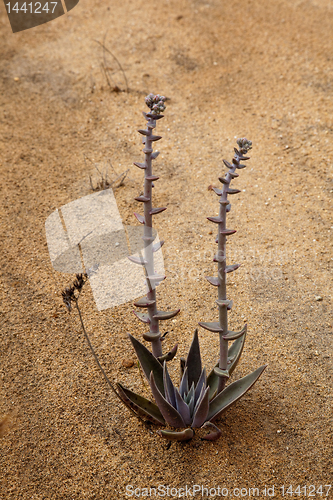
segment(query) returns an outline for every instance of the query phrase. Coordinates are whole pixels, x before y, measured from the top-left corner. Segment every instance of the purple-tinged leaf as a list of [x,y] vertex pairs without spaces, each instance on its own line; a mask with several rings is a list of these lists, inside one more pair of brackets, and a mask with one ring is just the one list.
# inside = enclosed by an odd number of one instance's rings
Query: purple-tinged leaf
[[216,262],[224,262],[226,258],[225,256],[221,255],[216,255],[213,257],[213,261]]
[[152,208],[149,212],[150,215],[154,215],[162,212],[166,210],[168,208],[166,207],[162,207],[160,208]]
[[[178,346],[178,344],[176,344],[169,352],[157,358],[161,364],[162,363],[165,361],[171,361],[175,356],[177,352]],[[160,340],[164,340],[163,338]]]
[[223,192],[222,190],[215,187],[212,187],[212,190],[219,196],[221,196]]
[[180,384],[179,391],[179,392],[182,398],[184,398],[185,394],[187,394],[189,389],[188,384],[188,370],[186,365],[185,368]]
[[237,194],[241,192],[241,190],[237,189],[228,188],[227,191],[227,193],[231,195],[233,194]]
[[[227,185],[229,184],[229,182],[226,178],[222,177],[220,177],[218,178],[221,183]],[[222,195],[222,192],[221,193]]]
[[230,169],[233,169],[234,167],[234,165],[233,165],[226,160],[223,159],[223,162],[226,167]]
[[160,363],[150,351],[140,342],[131,335],[129,333],[129,337],[139,360],[140,364],[147,379],[150,381],[150,373],[153,372],[155,377],[155,381],[158,388],[163,396],[164,394],[163,373],[163,369]]
[[220,234],[227,236],[227,235],[231,235],[237,232],[235,231],[237,230],[229,229],[221,229],[220,232]]
[[147,168],[145,164],[145,163],[136,162],[132,163],[139,168],[141,169],[145,169]]
[[222,199],[218,202],[222,205],[223,205],[227,206],[230,202],[228,200],[224,200]]
[[144,340],[151,342],[153,342],[161,338],[161,336],[159,332],[154,333],[150,332],[147,332],[142,335]]
[[212,421],[219,417],[222,413],[245,394],[254,384],[263,372],[267,365],[264,365],[259,368],[250,374],[236,381],[231,384],[214,398],[210,403],[207,419],[208,420]]
[[137,307],[147,307],[154,304],[155,302],[155,300],[148,299],[147,297],[143,297],[139,299],[133,304]]
[[[147,148],[146,146],[143,150],[144,153],[146,154],[153,153],[153,149],[151,148]],[[145,143],[144,139],[143,142],[144,143]]]
[[218,277],[211,277],[205,276],[206,279],[211,285],[219,287],[220,285]]
[[161,152],[157,151],[153,153],[152,152],[151,157],[152,159],[156,159],[160,153]]
[[150,198],[148,197],[146,197],[142,195],[143,196],[139,196],[134,199],[137,201],[142,202],[146,202],[150,201]]
[[230,174],[231,178],[235,178],[240,176],[239,175],[237,172],[229,172],[229,176]]
[[207,387],[201,400],[197,406],[194,411],[194,415],[193,420],[192,427],[197,428],[201,427],[205,421],[206,421],[209,409],[209,387]]
[[151,113],[144,113],[143,111],[143,114],[147,120],[152,119],[155,121],[156,121],[164,117],[164,115],[160,114],[159,115]]
[[156,252],[163,246],[164,242],[162,239],[161,241],[160,241],[157,243],[153,245],[152,250],[154,252]]
[[152,141],[157,141],[161,139],[162,137],[163,136],[151,135],[153,136],[149,137],[149,140]]
[[146,276],[146,279],[152,288],[153,289],[162,281],[166,278],[166,276],[155,274],[157,275],[154,275]]
[[154,181],[159,179],[159,176],[151,175],[150,176],[146,176],[145,179],[146,180],[150,181]]
[[194,401],[194,397],[195,389],[194,382],[192,382],[192,384],[187,394],[184,398],[184,401],[189,405],[192,398]]
[[222,329],[219,323],[220,322],[199,322],[198,324],[205,329],[212,332],[221,333],[223,332],[223,327]]
[[208,220],[215,223],[222,223],[224,219],[223,219],[219,217],[215,217],[211,216],[213,217],[207,217]]
[[161,430],[157,431],[157,432],[161,438],[162,437],[170,441],[188,441],[192,439],[194,435],[194,431],[192,429],[188,428],[182,431],[178,431]]
[[213,431],[203,437],[202,439],[212,441],[214,441],[220,438],[222,434],[219,428],[216,426],[211,422],[205,422],[205,424],[200,428],[212,428],[213,430]]
[[140,258],[141,257],[131,256],[126,257],[132,262],[136,264],[143,265],[143,266],[149,263],[142,257]]
[[189,407],[185,401],[184,401],[176,387],[175,390],[175,394],[176,406],[178,411],[181,415],[186,425],[190,425],[192,421]]
[[171,318],[177,315],[180,311],[180,309],[176,309],[178,310],[170,311],[157,311],[157,313],[153,315],[153,318],[159,320],[166,320]]
[[193,382],[196,386],[199,380],[202,370],[202,366],[201,359],[199,342],[198,335],[198,329],[195,329],[193,339],[189,351],[187,358],[186,363],[188,378],[188,383],[190,387]]
[[174,386],[167,369],[166,361],[164,361],[163,366],[163,377],[165,396],[166,400],[174,407],[176,407],[175,387]]
[[238,269],[241,265],[242,264],[236,264],[232,265],[226,266],[225,271],[225,273],[229,273],[234,271]]
[[239,169],[247,168],[245,167],[248,165],[239,164],[238,164],[236,168]]
[[[185,427],[185,424],[183,419],[179,412],[169,403],[167,401],[160,391],[157,387],[154,378],[153,372],[151,372],[150,377],[150,383],[151,389],[157,405],[163,416],[166,422],[171,426],[176,428]],[[163,370],[161,366],[162,372]]]
[[[230,377],[237,365],[242,353],[245,342],[246,332],[242,337],[238,338],[228,349],[228,368]],[[207,379],[207,384],[210,388],[210,393],[209,398],[212,399],[213,395],[217,392],[219,379],[215,373],[214,374],[214,368],[210,373]],[[219,362],[215,365],[218,366]]]
[[133,311],[133,312],[138,319],[142,322],[148,324],[150,324],[150,319],[148,315],[137,311]]
[[156,405],[147,399],[141,396],[126,388],[119,383],[117,385],[120,396],[126,404],[132,408],[138,415],[144,417],[149,421],[156,424],[165,424],[165,421],[160,411]]
[[231,309],[232,305],[233,305],[233,301],[231,300],[220,300],[218,299],[214,302],[216,302],[218,306],[223,307],[227,307],[227,309]]
[[137,219],[141,224],[145,224],[145,217],[142,215],[135,212],[134,213],[134,214]]
[[220,369],[218,366],[214,368],[214,373],[220,378],[224,378],[229,379],[230,375],[228,370],[226,370]]
[[241,331],[238,332],[228,331],[227,335],[222,337],[225,340],[235,340],[243,336],[247,331],[247,324],[245,324],[241,330]]
[[138,129],[138,132],[143,135],[147,136],[150,135],[150,131],[143,129]]
[[207,383],[206,371],[204,367],[199,378],[197,385],[195,389],[195,403],[197,402],[200,395],[201,391],[203,387],[206,387]]

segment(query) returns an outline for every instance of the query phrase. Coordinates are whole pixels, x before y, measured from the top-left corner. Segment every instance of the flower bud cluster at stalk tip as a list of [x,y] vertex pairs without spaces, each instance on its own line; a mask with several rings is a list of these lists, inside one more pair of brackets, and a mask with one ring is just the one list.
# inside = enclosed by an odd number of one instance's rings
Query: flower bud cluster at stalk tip
[[165,110],[166,105],[165,107],[164,101],[166,100],[166,97],[159,95],[160,94],[155,95],[151,93],[145,98],[145,102],[147,106],[151,109],[151,113],[157,115],[161,113]]
[[242,153],[245,154],[251,149],[252,149],[252,141],[249,140],[245,138],[241,138],[237,140],[237,143],[240,148]]

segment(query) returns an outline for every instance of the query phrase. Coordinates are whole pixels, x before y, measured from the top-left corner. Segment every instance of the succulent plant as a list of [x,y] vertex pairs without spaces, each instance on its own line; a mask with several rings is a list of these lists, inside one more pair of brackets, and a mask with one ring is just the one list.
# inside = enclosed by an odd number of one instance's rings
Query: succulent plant
[[[202,439],[215,440],[222,434],[212,422],[220,416],[222,412],[244,395],[258,379],[266,367],[262,366],[250,374],[225,387],[240,358],[244,345],[247,329],[246,325],[238,332],[228,331],[228,311],[232,306],[232,301],[227,299],[226,290],[226,275],[238,268],[239,264],[226,265],[226,236],[233,234],[235,230],[226,228],[226,217],[231,207],[227,196],[241,192],[230,187],[231,180],[239,175],[235,170],[246,167],[239,162],[250,159],[246,155],[253,145],[245,138],[237,141],[240,150],[235,149],[235,155],[231,163],[223,160],[229,171],[225,177],[218,177],[223,186],[222,190],[213,187],[215,192],[220,198],[220,209],[218,217],[207,217],[212,222],[218,224],[218,234],[216,240],[218,251],[214,258],[218,265],[218,277],[206,277],[210,284],[218,287],[219,322],[200,322],[199,325],[209,331],[219,333],[220,343],[220,354],[218,362],[208,377],[202,365],[197,329],[195,331],[192,343],[186,360],[181,359],[181,370],[182,374],[179,388],[175,387],[168,372],[166,360],[175,356],[176,350],[168,355],[161,356],[161,349],[154,344],[155,339],[161,341],[160,335],[153,320],[159,318],[154,311],[156,304],[155,290],[150,289],[145,298],[135,304],[148,307],[148,314],[144,319],[151,327],[149,334],[144,335],[144,339],[152,342],[153,354],[139,341],[129,334],[129,336],[151,389],[156,404],[126,388],[121,383],[117,384],[119,393],[125,403],[144,419],[157,424],[166,424],[177,429],[184,427],[184,431],[162,430],[158,433],[166,439],[184,441],[191,439],[194,434],[193,428],[206,427],[213,430]],[[148,241],[145,247],[145,258],[140,261],[146,266],[148,286],[153,270],[153,258],[149,248],[152,239],[151,220],[148,215],[152,213],[151,204],[151,184],[147,184],[151,179],[151,133],[147,132],[154,127],[156,118],[162,115],[144,114],[148,122],[148,131],[138,131],[146,136],[144,151],[146,155],[145,164],[135,164],[147,171],[145,178],[145,192],[139,201],[145,202],[145,217],[136,215],[139,221],[145,224],[144,241]],[[155,101],[164,102],[151,94],[146,99],[146,103],[153,109]],[[162,313],[161,320],[174,316],[178,311],[171,313]],[[161,108],[156,109],[156,114]],[[154,209],[160,211],[165,209]]]
[[163,361],[172,359],[176,353],[177,345],[168,353],[163,356],[162,349],[162,342],[163,338],[159,329],[159,322],[174,317],[179,313],[179,309],[172,311],[161,311],[157,309],[156,290],[156,286],[165,279],[165,276],[156,274],[154,268],[154,253],[159,251],[165,241],[160,241],[155,244],[153,244],[155,238],[153,234],[153,216],[166,210],[166,207],[154,208],[152,205],[152,190],[154,183],[160,177],[153,175],[152,168],[152,160],[156,159],[160,152],[153,152],[153,143],[161,139],[161,136],[153,135],[153,130],[156,126],[156,121],[163,118],[164,115],[160,114],[165,108],[165,96],[150,94],[145,99],[147,105],[151,110],[150,114],[143,112],[143,115],[147,121],[147,128],[137,130],[143,137],[145,160],[143,163],[135,162],[134,165],[143,170],[145,174],[144,181],[144,193],[134,199],[143,203],[144,215],[133,213],[140,223],[144,225],[143,237],[144,247],[143,255],[138,256],[130,256],[129,259],[133,262],[144,267],[146,276],[147,294],[134,303],[136,307],[148,309],[146,314],[135,310],[134,313],[140,321],[149,325],[149,331],[142,336],[145,340],[151,342],[153,355]]
[[237,232],[226,227],[226,218],[231,206],[227,196],[241,192],[230,187],[231,181],[239,175],[236,171],[245,167],[241,162],[249,159],[246,155],[253,145],[245,138],[237,140],[239,150],[235,148],[235,155],[231,163],[223,159],[228,171],[225,177],[218,177],[223,185],[222,189],[212,188],[220,198],[220,209],[218,217],[207,217],[210,221],[218,225],[218,234],[216,240],[219,249],[213,260],[218,264],[218,277],[207,277],[208,282],[218,288],[218,296],[219,320],[215,322],[199,322],[200,326],[209,331],[218,333],[220,341],[220,355],[217,363],[208,376],[202,365],[198,334],[196,328],[187,359],[181,358],[181,378],[179,388],[174,384],[169,374],[166,362],[173,359],[177,351],[177,345],[163,356],[161,344],[166,334],[162,336],[159,329],[159,321],[171,318],[178,314],[179,310],[165,312],[157,309],[156,287],[165,277],[154,272],[154,253],[162,247],[163,241],[154,244],[152,217],[167,208],[152,208],[152,189],[158,177],[152,174],[152,161],[159,153],[153,151],[152,143],[162,138],[152,134],[157,120],[164,117],[160,114],[165,108],[165,98],[159,95],[149,94],[146,98],[146,103],[152,112],[143,114],[147,122],[147,128],[138,132],[143,135],[145,162],[134,164],[145,172],[144,192],[135,199],[144,204],[144,215],[135,213],[137,220],[144,225],[143,238],[143,252],[129,257],[131,261],[143,267],[145,271],[147,290],[146,296],[136,301],[135,306],[148,309],[146,314],[135,311],[136,316],[150,327],[150,331],[142,336],[152,344],[152,352],[142,343],[130,334],[129,337],[151,389],[155,403],[118,383],[116,389],[107,376],[97,357],[84,326],[78,300],[88,275],[77,275],[73,285],[62,292],[63,302],[70,313],[74,303],[79,314],[83,331],[96,362],[110,388],[140,420],[160,425],[169,425],[172,429],[158,431],[160,436],[168,440],[189,441],[194,435],[194,428],[206,428],[210,432],[202,438],[215,441],[222,434],[213,422],[228,408],[245,394],[256,382],[266,367],[262,366],[253,372],[227,386],[226,383],[231,376],[239,361],[243,350],[247,329],[246,324],[238,333],[228,330],[228,312],[232,307],[232,301],[227,298],[227,286],[226,275],[238,268],[238,264],[226,265],[226,237]]

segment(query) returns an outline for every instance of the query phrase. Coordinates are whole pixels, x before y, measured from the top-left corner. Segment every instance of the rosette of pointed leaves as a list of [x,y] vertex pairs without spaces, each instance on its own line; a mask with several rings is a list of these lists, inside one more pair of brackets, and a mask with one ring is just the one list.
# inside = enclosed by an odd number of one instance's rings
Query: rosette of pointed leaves
[[[118,383],[119,394],[122,398],[137,414],[153,423],[160,424],[166,424],[177,429],[183,428],[183,431],[162,430],[158,433],[166,439],[184,441],[191,439],[194,435],[193,428],[199,428],[205,426],[220,416],[222,412],[246,393],[257,380],[265,368],[264,366],[247,376],[231,384],[217,395],[217,382],[214,371],[206,378],[206,370],[202,366],[197,329],[196,331],[187,358],[183,367],[181,381],[178,389],[174,384],[168,372],[166,362],[162,365],[142,343],[130,335],[129,336],[137,355],[144,373],[148,379],[155,403],[131,391]],[[229,349],[228,357],[229,365],[229,374],[231,374],[238,362],[243,348],[245,337],[236,340]],[[218,428],[211,424],[215,430],[203,438],[211,440],[216,439],[221,435]]]

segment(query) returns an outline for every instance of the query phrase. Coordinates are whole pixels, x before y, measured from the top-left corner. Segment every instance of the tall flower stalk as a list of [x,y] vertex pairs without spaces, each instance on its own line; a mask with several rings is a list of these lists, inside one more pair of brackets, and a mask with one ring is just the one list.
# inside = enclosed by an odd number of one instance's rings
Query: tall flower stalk
[[162,349],[162,336],[159,327],[159,322],[174,317],[179,313],[179,309],[172,311],[159,311],[157,308],[156,291],[156,287],[161,281],[165,279],[165,276],[156,274],[154,268],[154,253],[158,251],[165,242],[161,241],[153,245],[154,238],[153,233],[153,216],[166,210],[166,207],[154,208],[152,202],[152,190],[154,182],[160,178],[153,174],[152,164],[152,160],[156,159],[160,152],[153,152],[153,143],[161,139],[161,136],[154,135],[153,131],[156,127],[156,121],[165,117],[161,113],[165,108],[165,96],[150,94],[146,97],[145,102],[151,111],[148,113],[142,112],[148,124],[146,129],[139,129],[138,132],[145,137],[143,139],[144,146],[143,150],[145,158],[143,163],[135,162],[134,165],[143,170],[145,175],[144,180],[144,189],[143,194],[135,198],[138,201],[143,203],[144,215],[133,213],[140,223],[144,225],[143,237],[144,247],[143,255],[138,258],[130,255],[129,259],[133,262],[144,266],[146,275],[147,295],[135,302],[134,305],[141,308],[147,308],[147,314],[134,311],[135,315],[144,323],[149,324],[149,332],[143,334],[143,338],[151,343],[153,355],[161,361],[165,359],[169,360],[176,354],[177,346],[169,353],[163,356]]
[[219,180],[223,185],[222,189],[212,188],[220,198],[220,207],[218,217],[206,217],[212,222],[218,224],[218,233],[216,241],[218,244],[218,251],[212,260],[218,264],[218,277],[206,277],[210,284],[218,288],[218,298],[216,302],[219,308],[219,321],[210,323],[200,322],[199,325],[210,331],[219,333],[220,349],[220,354],[218,366],[215,370],[216,375],[218,375],[219,379],[217,392],[220,393],[224,389],[226,382],[229,377],[228,364],[228,342],[234,340],[246,334],[247,326],[246,324],[240,332],[233,332],[228,330],[228,311],[232,309],[233,301],[227,299],[227,282],[226,275],[231,272],[235,271],[240,265],[238,264],[226,265],[226,250],[227,236],[234,234],[236,230],[227,228],[226,224],[227,214],[232,208],[227,196],[239,193],[240,189],[232,189],[230,186],[232,180],[240,175],[235,171],[246,167],[239,162],[251,159],[245,155],[252,147],[252,142],[245,138],[236,140],[240,150],[234,149],[235,155],[231,163],[223,159],[224,165],[228,168],[228,172],[225,177],[219,177]]

